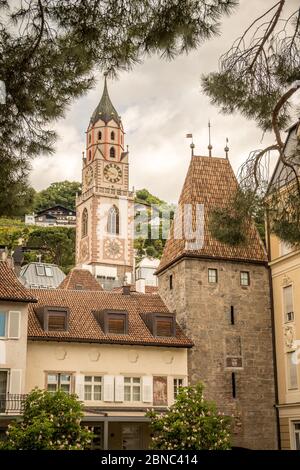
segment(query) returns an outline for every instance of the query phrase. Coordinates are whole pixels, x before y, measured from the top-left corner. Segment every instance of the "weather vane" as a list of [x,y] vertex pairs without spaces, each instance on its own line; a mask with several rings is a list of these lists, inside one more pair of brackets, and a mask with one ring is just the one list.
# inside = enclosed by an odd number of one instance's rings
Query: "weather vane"
[[193,136],[190,132],[189,134],[186,134],[186,138],[188,138],[192,139],[190,146],[191,150],[191,156],[194,156],[194,150],[195,146],[193,142]]

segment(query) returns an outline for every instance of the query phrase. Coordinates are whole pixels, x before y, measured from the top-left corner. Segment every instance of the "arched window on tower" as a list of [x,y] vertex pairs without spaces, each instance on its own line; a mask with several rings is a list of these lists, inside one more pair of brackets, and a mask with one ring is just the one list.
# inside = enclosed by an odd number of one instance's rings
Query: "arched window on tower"
[[88,160],[90,161],[92,157],[91,149],[90,151],[89,149],[88,156]]
[[111,140],[115,140],[115,134],[113,130],[111,133]]
[[86,208],[85,208],[82,215],[82,238],[86,236],[88,232],[88,212]]
[[115,158],[115,149],[116,148],[112,147],[110,149],[110,158]]
[[91,143],[91,134],[89,134],[89,143]]
[[108,233],[116,235],[120,234],[119,233],[119,212],[118,208],[114,205],[115,206],[112,206],[108,213],[107,228]]
[[100,130],[98,133],[98,140],[101,140],[102,138],[102,133]]

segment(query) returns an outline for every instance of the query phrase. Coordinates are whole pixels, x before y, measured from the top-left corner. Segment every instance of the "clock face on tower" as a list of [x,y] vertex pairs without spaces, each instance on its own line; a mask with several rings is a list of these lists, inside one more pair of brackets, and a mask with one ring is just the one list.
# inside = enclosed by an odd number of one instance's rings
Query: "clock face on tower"
[[117,239],[106,239],[104,243],[104,250],[107,257],[113,259],[118,259],[122,256],[123,252],[123,246],[121,241]]
[[111,164],[107,164],[104,168],[104,176],[106,180],[112,183],[116,183],[120,181],[122,177],[122,171],[120,167],[117,164],[113,163],[109,163]]
[[92,182],[93,178],[93,169],[90,167],[88,167],[85,174],[85,182],[87,186],[90,186]]

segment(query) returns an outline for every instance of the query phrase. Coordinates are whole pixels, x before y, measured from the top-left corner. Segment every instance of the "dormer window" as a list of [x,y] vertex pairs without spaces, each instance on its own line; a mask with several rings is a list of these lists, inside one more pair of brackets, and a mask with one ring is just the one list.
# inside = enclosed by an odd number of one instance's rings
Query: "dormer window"
[[111,140],[115,140],[115,134],[113,130],[111,133]]
[[176,336],[176,326],[175,315],[170,313],[160,313],[152,312],[144,315],[143,317],[146,324],[154,336],[159,337],[171,337]]
[[94,311],[94,315],[97,321],[100,325],[102,329],[105,334],[112,334],[121,335],[128,334],[128,312],[124,311],[112,310],[114,311],[106,310],[95,312]]
[[36,265],[36,272],[37,276],[45,276],[45,269],[44,265]]
[[68,329],[69,309],[65,307],[54,307],[46,306],[36,309],[36,313],[40,323],[43,329],[48,332],[59,331],[67,331]]

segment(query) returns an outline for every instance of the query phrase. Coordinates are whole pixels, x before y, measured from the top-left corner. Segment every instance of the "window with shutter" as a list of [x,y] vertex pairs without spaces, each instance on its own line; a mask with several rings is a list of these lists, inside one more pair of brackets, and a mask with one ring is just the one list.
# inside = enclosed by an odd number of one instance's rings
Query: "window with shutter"
[[114,400],[114,376],[105,375],[103,378],[103,400],[109,402],[113,402]]
[[294,319],[294,309],[293,296],[293,292],[292,285],[283,288],[284,308],[285,321],[293,321]]
[[21,394],[21,386],[22,374],[22,370],[18,369],[12,369],[10,370],[10,374],[9,383],[10,381],[9,389],[9,393],[12,394]]
[[66,331],[67,316],[66,312],[56,312],[52,311],[48,313],[48,331]]
[[17,311],[11,311],[9,312],[8,329],[8,338],[17,339],[21,338],[20,337],[20,328],[21,312]]
[[123,402],[124,400],[124,377],[122,376],[116,376],[115,379],[115,401],[118,402]]
[[173,330],[173,319],[170,317],[158,317],[160,318],[156,318],[156,336],[166,336],[166,337],[174,335]]
[[143,402],[148,403],[152,402],[153,400],[153,377],[151,376],[144,376],[142,379],[142,398]]
[[125,319],[121,317],[122,318],[118,318],[112,317],[113,318],[108,318],[108,333],[120,334],[124,334],[125,332]]
[[291,353],[287,353],[287,360],[288,384],[288,388],[289,390],[293,390],[298,389],[298,384],[297,365],[293,359],[294,355],[294,352],[289,352]]

